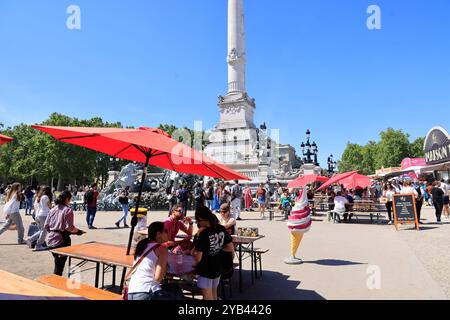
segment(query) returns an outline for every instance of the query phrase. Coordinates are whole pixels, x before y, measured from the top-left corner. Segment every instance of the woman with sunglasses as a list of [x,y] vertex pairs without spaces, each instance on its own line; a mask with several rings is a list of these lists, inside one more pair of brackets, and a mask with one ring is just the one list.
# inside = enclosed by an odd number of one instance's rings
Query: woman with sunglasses
[[219,221],[220,225],[224,226],[229,235],[234,235],[235,233],[236,220],[231,216],[230,211],[230,205],[226,204],[223,204],[220,208],[220,216],[218,216]]
[[389,221],[388,223],[390,226],[393,222],[392,216],[393,202],[393,197],[396,193],[396,191],[395,189],[390,182],[387,182],[385,185],[383,193],[383,195],[386,199],[386,204],[385,204],[388,214]]

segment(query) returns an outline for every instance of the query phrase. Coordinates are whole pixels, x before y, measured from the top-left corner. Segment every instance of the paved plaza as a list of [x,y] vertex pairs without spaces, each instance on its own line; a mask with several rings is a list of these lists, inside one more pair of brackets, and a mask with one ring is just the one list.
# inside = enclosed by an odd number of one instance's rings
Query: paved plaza
[[[450,269],[448,265],[450,258],[450,220],[444,218],[444,225],[434,224],[434,210],[426,206],[424,214],[424,225],[420,233],[409,227],[402,227],[398,233],[393,226],[369,224],[367,218],[361,217],[358,222],[350,224],[335,224],[328,222],[325,216],[316,216],[312,229],[305,237],[299,251],[301,257],[305,263],[299,266],[286,265],[281,261],[289,255],[290,243],[290,236],[285,223],[280,221],[280,217],[276,217],[275,221],[260,220],[257,213],[243,213],[239,226],[257,227],[265,238],[255,243],[255,247],[271,250],[263,256],[263,278],[259,278],[253,287],[250,282],[250,264],[248,259],[244,263],[244,292],[239,294],[237,282],[238,272],[234,275],[233,299],[254,299],[263,300],[286,299],[290,300],[353,299],[450,299]],[[0,269],[33,279],[46,274],[51,274],[53,270],[53,260],[50,252],[33,252],[25,246],[15,245],[17,238],[17,231],[9,231],[0,237]],[[95,225],[99,230],[87,230],[84,213],[80,212],[75,215],[75,225],[89,232],[82,237],[72,236],[73,244],[95,241],[117,244],[127,244],[129,229],[117,229],[113,226],[119,214],[115,212],[98,212]],[[167,216],[167,212],[150,212],[149,222],[162,220]],[[94,284],[94,271],[90,271],[82,275],[81,282]],[[378,282],[373,280],[374,270],[380,272],[380,289],[368,289]],[[27,228],[31,220],[28,216],[23,219]]]

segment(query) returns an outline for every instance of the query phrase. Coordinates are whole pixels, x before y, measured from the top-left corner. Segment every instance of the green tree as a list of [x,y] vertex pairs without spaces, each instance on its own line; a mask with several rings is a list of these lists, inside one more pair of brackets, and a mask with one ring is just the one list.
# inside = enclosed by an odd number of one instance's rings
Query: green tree
[[340,172],[346,172],[356,170],[361,170],[361,165],[363,161],[363,147],[357,144],[353,144],[349,142],[344,152],[340,161],[338,161],[338,167]]
[[401,130],[396,130],[389,128],[385,131],[380,133],[381,139],[379,143],[375,161],[377,168],[386,167],[399,167],[403,159],[409,156],[410,144],[409,135],[405,133]]
[[419,137],[421,138],[417,138],[414,142],[410,144],[409,153],[410,157],[413,158],[421,158],[425,157],[424,150],[424,146],[425,138],[423,137]]
[[379,144],[374,141],[369,141],[369,143],[362,148],[362,161],[359,170],[361,170],[361,174],[368,175],[374,174],[376,169],[377,169],[376,164],[376,158],[378,151],[378,145]]

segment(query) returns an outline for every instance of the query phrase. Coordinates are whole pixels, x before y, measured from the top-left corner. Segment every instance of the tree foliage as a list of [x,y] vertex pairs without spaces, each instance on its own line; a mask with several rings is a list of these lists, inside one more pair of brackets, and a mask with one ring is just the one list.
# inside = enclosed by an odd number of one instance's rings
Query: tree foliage
[[[66,143],[61,142],[47,134],[32,128],[24,123],[11,128],[4,129],[2,133],[14,138],[13,142],[0,146],[0,182],[10,182],[17,181],[26,184],[52,184],[60,190],[64,184],[87,184],[95,181],[105,183],[108,177],[108,171],[112,169],[114,165],[118,169],[129,162],[113,158],[108,155]],[[122,127],[121,122],[104,122],[101,118],[97,117],[85,120],[71,117],[57,113],[53,113],[40,125],[57,126],[101,127]],[[188,128],[179,129],[175,126],[165,124],[158,127],[170,134],[175,134],[183,142],[193,146],[194,137],[200,140],[204,147],[207,143],[207,135],[203,132],[195,132]],[[180,133],[189,136],[188,142],[180,137]],[[0,123],[0,130],[4,125]],[[161,170],[153,169],[158,172]]]
[[409,157],[414,158],[423,157],[423,150],[424,138],[419,138],[411,143],[409,134],[405,133],[401,130],[395,130],[390,128],[380,133],[380,142],[369,141],[369,143],[363,146],[349,142],[343,154],[341,161],[338,162],[340,172],[344,172],[356,170],[360,170],[362,174],[374,174],[377,169],[384,167],[396,167],[400,166],[402,160]]

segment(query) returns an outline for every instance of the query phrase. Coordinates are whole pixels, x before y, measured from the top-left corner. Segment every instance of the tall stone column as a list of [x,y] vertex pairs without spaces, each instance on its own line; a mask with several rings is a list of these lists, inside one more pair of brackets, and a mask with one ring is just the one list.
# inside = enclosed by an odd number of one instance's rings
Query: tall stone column
[[228,0],[228,54],[227,58],[228,68],[228,95],[240,92],[246,92],[246,81],[245,77],[246,71],[246,59],[245,40],[244,15],[243,0]]

